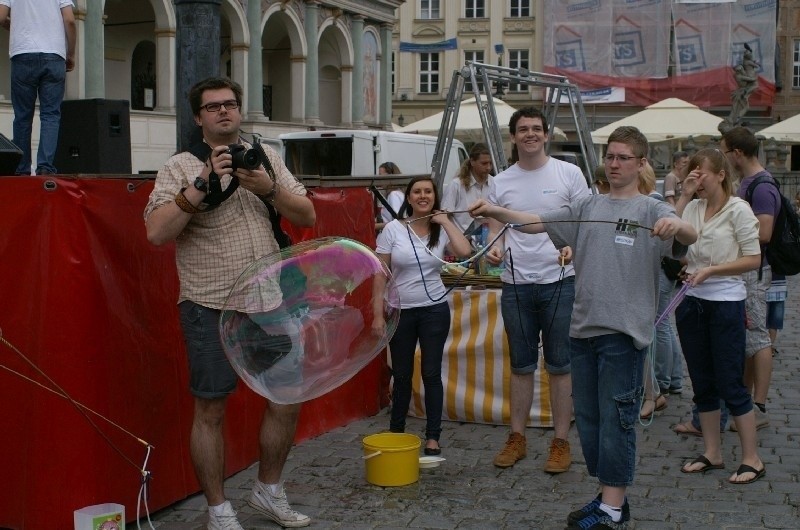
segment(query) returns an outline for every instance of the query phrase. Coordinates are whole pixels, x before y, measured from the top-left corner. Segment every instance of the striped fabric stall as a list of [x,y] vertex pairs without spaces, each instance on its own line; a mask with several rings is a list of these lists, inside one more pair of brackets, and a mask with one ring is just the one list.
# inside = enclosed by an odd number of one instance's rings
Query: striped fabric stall
[[[442,372],[444,387],[444,404],[443,419],[449,420],[496,424],[510,424],[509,382],[510,378],[510,366],[503,352],[508,348],[500,308],[501,289],[471,290],[455,289],[447,296],[452,313],[451,333],[445,345]],[[541,358],[535,375],[534,398],[528,425],[536,427],[552,427],[548,377]],[[413,392],[409,415],[425,417],[424,396],[420,366],[421,352],[417,350],[415,358],[415,372],[413,382]]]

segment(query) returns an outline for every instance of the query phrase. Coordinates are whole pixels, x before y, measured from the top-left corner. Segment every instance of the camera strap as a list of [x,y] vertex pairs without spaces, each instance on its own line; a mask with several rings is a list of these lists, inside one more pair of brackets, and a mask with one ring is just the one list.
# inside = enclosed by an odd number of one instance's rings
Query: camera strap
[[[212,171],[209,176],[209,192],[203,202],[209,205],[204,212],[214,209],[232,195],[239,185],[238,177],[232,175],[231,183],[225,191],[221,190],[221,183],[218,175]],[[291,238],[281,229],[281,215],[268,201],[259,196],[267,209],[271,223],[274,236],[280,248],[285,248],[291,245]],[[208,160],[213,149],[202,140],[191,145],[187,151],[205,164]],[[266,170],[273,182],[277,182],[274,170],[265,152],[258,142],[254,142],[253,146],[257,151]]]
[[[212,171],[209,176],[209,190],[202,202],[209,206],[202,211],[207,212],[217,207],[231,196],[235,192],[239,185],[239,179],[233,174],[230,184],[223,192],[220,179],[216,173]],[[210,146],[202,140],[190,146],[187,151],[205,164],[208,160],[212,150]]]

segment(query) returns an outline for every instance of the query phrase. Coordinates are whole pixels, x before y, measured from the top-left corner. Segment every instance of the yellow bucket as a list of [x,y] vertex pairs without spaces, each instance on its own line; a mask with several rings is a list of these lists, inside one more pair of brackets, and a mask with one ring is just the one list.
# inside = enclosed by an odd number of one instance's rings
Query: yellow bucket
[[363,439],[363,444],[366,473],[366,479],[369,483],[379,486],[403,486],[419,481],[419,460],[418,451],[421,445],[421,439],[415,435],[403,433],[381,433],[368,436]]

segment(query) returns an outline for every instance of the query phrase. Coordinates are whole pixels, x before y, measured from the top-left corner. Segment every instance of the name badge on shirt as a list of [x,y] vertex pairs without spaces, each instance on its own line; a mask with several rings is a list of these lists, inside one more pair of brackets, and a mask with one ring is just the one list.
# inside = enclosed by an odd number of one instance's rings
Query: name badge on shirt
[[634,238],[628,236],[618,235],[616,236],[615,237],[615,243],[620,244],[631,246],[635,245],[634,244]]
[[542,192],[543,195],[548,195],[555,194],[559,191],[556,189],[544,189]]

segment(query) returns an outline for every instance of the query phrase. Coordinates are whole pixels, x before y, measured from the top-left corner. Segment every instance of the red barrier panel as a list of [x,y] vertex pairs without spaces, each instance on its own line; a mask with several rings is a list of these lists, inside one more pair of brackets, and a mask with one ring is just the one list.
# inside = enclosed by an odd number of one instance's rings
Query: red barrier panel
[[[151,180],[88,178],[9,177],[0,179],[4,204],[0,211],[0,335],[77,401],[155,446],[147,468],[152,472],[150,507],[154,511],[198,491],[188,453],[192,408],[184,349],[176,304],[178,288],[173,246],[155,247],[146,241],[142,212],[153,184]],[[73,510],[107,501],[125,504],[127,519],[134,519],[144,447],[115,426],[8,370],[14,370],[50,388],[55,388],[6,343],[0,346],[0,401],[3,405],[3,434],[0,439],[4,478],[0,486],[0,528],[72,528]],[[387,380],[384,357],[380,356],[348,383],[329,394],[304,405],[296,440],[312,437],[357,418],[376,413],[385,403]],[[292,231],[295,240],[328,235],[344,235],[374,248],[372,198],[366,189],[313,190],[318,222],[313,230]],[[241,384],[231,399],[227,418],[226,475],[234,474],[257,459],[257,432],[265,401]]]

